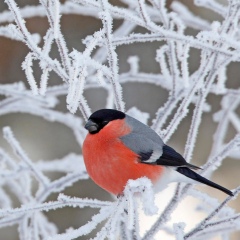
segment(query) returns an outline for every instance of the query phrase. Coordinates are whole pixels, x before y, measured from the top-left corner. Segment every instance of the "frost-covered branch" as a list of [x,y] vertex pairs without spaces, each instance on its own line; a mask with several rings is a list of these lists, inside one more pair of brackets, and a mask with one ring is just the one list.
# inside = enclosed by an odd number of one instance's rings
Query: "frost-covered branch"
[[[73,239],[96,231],[95,239],[160,239],[158,233],[162,230],[179,240],[200,238],[205,239],[218,234],[227,235],[239,229],[239,213],[226,205],[239,194],[238,180],[235,184],[234,197],[228,197],[222,202],[195,189],[193,184],[178,183],[173,195],[162,211],[143,234],[141,230],[145,216],[156,216],[158,208],[151,182],[145,178],[129,181],[122,195],[110,202],[93,199],[71,197],[64,194],[65,189],[73,185],[80,187],[88,177],[80,150],[86,134],[84,123],[91,113],[90,106],[96,108],[87,93],[101,89],[104,94],[99,95],[105,104],[101,108],[115,108],[123,111],[147,124],[150,115],[141,111],[141,103],[137,106],[130,106],[125,90],[131,85],[136,86],[154,85],[158,90],[163,89],[168,95],[165,101],[158,103],[151,127],[167,142],[171,140],[184,120],[188,118],[190,123],[181,139],[181,143],[187,138],[183,155],[188,162],[194,157],[195,149],[199,147],[199,131],[207,116],[211,116],[216,125],[214,136],[204,136],[212,141],[211,152],[198,173],[209,176],[229,157],[239,161],[240,155],[240,120],[239,116],[240,96],[239,87],[235,89],[230,74],[229,67],[240,62],[239,31],[240,5],[237,1],[231,0],[224,5],[214,0],[194,0],[196,7],[201,6],[221,16],[220,20],[213,14],[215,21],[206,20],[203,16],[194,14],[189,6],[175,0],[169,7],[166,0],[123,0],[117,4],[113,1],[101,0],[68,0],[63,3],[58,0],[40,0],[38,5],[21,5],[20,9],[16,0],[5,0],[8,9],[0,13],[0,37],[17,41],[28,49],[22,62],[22,68],[26,79],[15,79],[15,83],[0,84],[0,116],[23,114],[35,116],[45,121],[62,125],[72,133],[72,140],[77,144],[79,152],[69,152],[51,159],[36,158],[28,155],[21,138],[11,125],[3,128],[3,135],[14,154],[9,153],[2,145],[0,149],[0,227],[17,226],[20,239],[55,239]],[[82,225],[77,222],[75,229],[59,229],[45,215],[47,211],[54,211],[58,214],[60,208],[95,208],[98,212]],[[74,16],[82,19],[87,16],[86,26],[92,17],[101,26],[94,30],[88,28],[88,35],[76,41],[84,43],[80,47],[73,46],[63,24],[64,18]],[[206,217],[186,232],[187,221],[175,221],[173,215],[188,195],[201,201],[193,214],[199,211],[206,213]],[[45,26],[40,32],[37,25],[33,31],[27,22],[40,17],[45,19]],[[150,72],[143,64],[156,65],[154,72]],[[151,92],[140,96],[142,100],[151,99]],[[67,108],[63,111],[60,104],[64,98]],[[76,33],[83,32],[83,26],[79,23]],[[211,98],[219,100],[221,105],[215,106]],[[196,62],[194,55],[198,56],[199,62],[192,68],[192,62]],[[145,49],[150,48],[152,56],[145,54]],[[58,199],[48,200],[55,197],[54,192],[59,194]],[[229,138],[229,133],[233,128],[235,132]],[[131,92],[131,99],[136,97]],[[25,134],[24,138],[30,137]]]

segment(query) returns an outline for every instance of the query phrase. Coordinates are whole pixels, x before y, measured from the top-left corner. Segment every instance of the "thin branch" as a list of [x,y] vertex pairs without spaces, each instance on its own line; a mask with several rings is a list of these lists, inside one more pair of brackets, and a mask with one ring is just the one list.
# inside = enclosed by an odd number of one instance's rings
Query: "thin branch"
[[6,139],[14,151],[15,153],[19,158],[21,160],[27,165],[32,172],[36,179],[45,187],[47,186],[49,182],[48,178],[41,173],[34,165],[23,150],[19,143],[14,136],[12,130],[9,128],[11,127],[5,127],[3,130],[5,139]]

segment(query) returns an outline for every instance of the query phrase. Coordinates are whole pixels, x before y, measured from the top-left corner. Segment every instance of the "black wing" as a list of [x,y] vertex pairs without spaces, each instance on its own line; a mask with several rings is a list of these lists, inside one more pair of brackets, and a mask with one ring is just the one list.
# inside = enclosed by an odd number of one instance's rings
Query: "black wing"
[[139,152],[138,154],[141,162],[143,162],[148,161],[151,157],[153,153],[152,149],[150,152],[150,150],[146,152]]
[[163,152],[160,158],[156,160],[156,164],[158,165],[169,166],[176,167],[185,166],[194,169],[200,169],[200,168],[191,164],[187,163],[185,159],[184,159],[182,155],[177,152],[172,148],[166,145],[163,145],[163,149],[162,147]]

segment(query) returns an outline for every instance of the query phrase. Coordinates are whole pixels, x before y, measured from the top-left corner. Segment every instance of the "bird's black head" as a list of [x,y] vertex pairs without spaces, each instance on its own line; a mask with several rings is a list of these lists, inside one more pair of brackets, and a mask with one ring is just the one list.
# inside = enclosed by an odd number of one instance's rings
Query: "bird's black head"
[[105,126],[111,121],[119,119],[124,119],[125,117],[125,113],[122,112],[117,110],[111,109],[100,109],[93,113],[89,118],[85,126],[85,127],[89,132],[89,133],[93,134],[97,133]]

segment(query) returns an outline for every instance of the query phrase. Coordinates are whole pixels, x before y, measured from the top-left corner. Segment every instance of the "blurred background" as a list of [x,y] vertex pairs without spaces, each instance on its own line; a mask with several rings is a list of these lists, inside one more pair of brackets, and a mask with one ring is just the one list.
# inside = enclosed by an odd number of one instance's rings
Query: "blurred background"
[[[26,114],[17,113],[0,116],[0,129],[5,126],[10,126],[30,158],[34,161],[62,158],[70,152],[81,153],[81,149],[75,140],[72,131],[62,124],[46,121],[41,118]],[[22,81],[28,86],[24,71],[22,69],[21,65],[28,52],[28,47],[19,42],[0,37],[0,84]],[[164,104],[168,97],[168,91],[150,84],[128,83],[123,85],[123,94],[127,109],[135,106],[144,112],[149,112],[151,117],[149,125],[158,108]],[[101,28],[101,21],[91,17],[69,14],[71,15],[63,15],[61,21],[63,33],[68,47],[70,51],[74,48],[80,51],[84,49],[82,41],[86,36]],[[156,51],[162,43],[156,42],[151,43],[135,44],[117,48],[120,73],[128,71],[129,67],[127,60],[130,55],[138,56],[140,60],[140,68],[142,72],[153,73],[159,73],[159,66],[155,59],[156,55]],[[213,137],[217,125],[212,118],[212,113],[217,112],[220,108],[221,96],[210,95],[207,100],[212,107],[211,113],[204,113],[197,140],[192,162],[200,166],[205,163],[210,151],[212,145]],[[57,225],[61,232],[65,229],[71,226],[75,229],[88,221],[95,211],[87,208],[79,210],[75,208],[65,208],[57,211],[51,211],[46,215]],[[240,182],[240,162],[235,159],[229,159],[224,161],[222,166],[214,173],[213,180],[230,189],[236,188]],[[98,187],[90,180],[77,182],[74,186],[67,188],[64,193],[71,196],[95,198],[103,200],[108,200],[113,198],[107,193]],[[191,107],[191,111],[181,124],[171,139],[168,144],[173,147],[181,153],[183,153],[189,127],[190,127],[193,107]],[[106,99],[106,94],[105,90],[99,89],[86,90],[85,95],[93,112],[94,111],[105,106]],[[209,10],[199,7],[195,7],[191,1],[186,0],[180,2],[185,4],[193,13],[209,21],[221,21],[222,17]],[[32,33],[37,32],[43,36],[48,28],[48,23],[46,18],[35,17],[30,19],[26,19],[28,29]],[[238,63],[230,63],[228,70],[228,88],[239,88],[239,84],[240,68]],[[14,226],[0,230],[0,238],[6,240],[18,240],[17,228]],[[199,66],[199,50],[192,50],[189,65],[191,73]],[[226,196],[219,191],[206,187],[198,187],[204,192],[219,199],[219,201],[223,200]],[[39,1],[31,0],[16,1],[20,7],[28,5],[36,5]],[[61,97],[60,102],[57,109],[67,113],[65,97]],[[240,201],[238,199],[228,204],[240,212]],[[11,152],[11,150],[6,142],[0,133],[0,142],[1,146]],[[60,84],[60,80],[56,75],[52,74],[50,85]],[[230,140],[236,133],[234,129],[230,127],[227,136],[226,142]],[[0,4],[0,12],[7,10],[7,6],[2,1]],[[189,207],[189,200],[193,211],[196,204],[190,198],[186,200]],[[187,29],[187,34],[192,35],[197,34],[197,30]],[[34,75],[38,78],[41,74],[36,64]],[[240,239],[240,234],[236,233],[232,235],[231,240],[235,240]],[[182,211],[176,215],[180,216],[189,211],[183,205]],[[114,20],[115,27],[121,24],[122,20]],[[48,200],[55,200],[58,194],[53,194]],[[167,1],[169,10],[172,2],[173,1]],[[122,5],[117,1],[111,1],[112,3]],[[165,194],[171,195],[171,188]],[[135,31],[144,32],[140,28]],[[90,239],[89,235],[85,238],[78,239]],[[56,174],[55,178],[60,177]],[[224,5],[227,2],[222,1]],[[190,216],[190,219],[196,217]],[[79,112],[75,113],[80,116]]]

